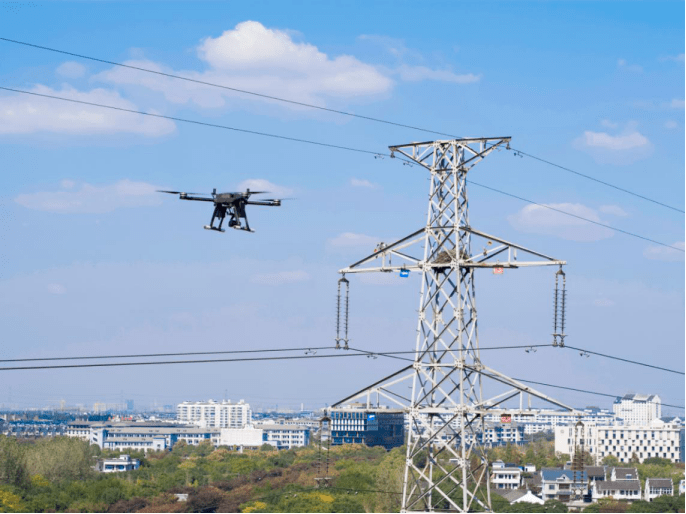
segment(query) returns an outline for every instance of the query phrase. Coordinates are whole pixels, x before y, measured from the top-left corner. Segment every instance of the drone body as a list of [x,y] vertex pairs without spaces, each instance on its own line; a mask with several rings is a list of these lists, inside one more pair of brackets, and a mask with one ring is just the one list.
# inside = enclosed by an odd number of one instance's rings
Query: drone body
[[[246,210],[246,205],[281,206],[281,199],[267,199],[256,201],[251,201],[250,196],[256,194],[262,194],[265,192],[253,192],[248,189],[244,192],[217,193],[215,188],[210,195],[206,195],[176,191],[157,191],[170,194],[178,194],[180,199],[185,200],[211,202],[215,205],[211,220],[210,225],[205,225],[204,229],[225,232],[222,227],[225,217],[229,214],[228,226],[237,230],[242,230],[250,232],[255,232],[249,228]],[[219,222],[215,227],[215,221]]]

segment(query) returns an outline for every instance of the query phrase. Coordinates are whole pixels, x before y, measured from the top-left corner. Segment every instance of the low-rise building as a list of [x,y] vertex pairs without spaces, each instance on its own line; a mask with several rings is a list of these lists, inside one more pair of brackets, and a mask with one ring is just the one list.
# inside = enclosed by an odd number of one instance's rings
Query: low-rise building
[[671,479],[659,478],[647,478],[645,484],[645,490],[644,499],[647,501],[651,501],[659,496],[667,495],[672,496],[673,494],[673,483]]
[[310,431],[309,427],[301,426],[283,425],[263,424],[258,427],[263,431],[263,441],[279,449],[289,449],[295,447],[301,447],[308,446],[310,442]]
[[575,497],[585,497],[588,493],[588,477],[585,471],[579,472],[575,472],[571,470],[545,468],[541,470],[541,482],[542,498],[545,500],[557,500],[566,503]]
[[500,492],[499,490],[495,492],[506,499],[510,504],[523,503],[539,504],[541,505],[545,503],[544,500],[534,494],[530,490],[522,489],[515,489],[513,490]]
[[611,497],[616,500],[631,500],[635,501],[641,499],[641,491],[640,482],[636,480],[610,480],[608,481],[597,481],[592,484],[592,498],[594,502],[602,498],[607,498]]
[[105,473],[122,472],[135,470],[140,467],[140,463],[139,459],[133,459],[128,455],[123,454],[116,458],[107,458],[98,460],[94,469],[99,472]]
[[521,483],[521,469],[517,467],[504,467],[500,468],[492,469],[491,481],[492,487],[497,490],[518,489]]

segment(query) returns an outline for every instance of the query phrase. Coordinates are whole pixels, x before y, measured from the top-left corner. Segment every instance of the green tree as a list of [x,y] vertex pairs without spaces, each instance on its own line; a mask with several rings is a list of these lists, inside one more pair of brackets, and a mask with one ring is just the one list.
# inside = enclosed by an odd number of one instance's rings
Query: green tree
[[0,435],[0,484],[6,484],[20,487],[24,487],[28,482],[29,474],[27,468],[25,448],[17,442],[16,438]]

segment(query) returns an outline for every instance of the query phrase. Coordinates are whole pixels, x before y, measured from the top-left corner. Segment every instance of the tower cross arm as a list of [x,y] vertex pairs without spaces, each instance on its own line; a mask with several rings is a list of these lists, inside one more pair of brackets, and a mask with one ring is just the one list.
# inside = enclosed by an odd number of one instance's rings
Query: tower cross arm
[[444,155],[453,154],[459,149],[463,153],[472,155],[459,158],[459,167],[466,170],[473,166],[487,155],[504,144],[509,144],[511,137],[464,138],[458,138],[450,140],[445,140],[389,146],[393,158],[396,151],[414,162],[430,170],[437,164],[435,150]]
[[[391,244],[386,245],[381,243],[373,253],[343,269],[339,270],[339,273],[357,273],[375,271],[373,272],[384,271],[389,272],[403,269],[418,270],[419,259],[399,251],[424,241],[424,237],[425,229],[423,228],[414,232]],[[386,258],[392,255],[394,255],[407,262],[414,263],[408,266],[392,266],[386,263]],[[378,260],[382,258],[382,267],[362,268],[361,266]]]

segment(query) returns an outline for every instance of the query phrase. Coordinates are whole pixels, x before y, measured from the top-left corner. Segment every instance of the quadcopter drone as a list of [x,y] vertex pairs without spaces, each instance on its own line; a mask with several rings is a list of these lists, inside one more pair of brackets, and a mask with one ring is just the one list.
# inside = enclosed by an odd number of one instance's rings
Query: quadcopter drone
[[[210,225],[203,226],[207,230],[213,230],[221,232],[226,232],[222,227],[224,219],[228,213],[230,217],[228,221],[228,226],[237,230],[242,230],[250,232],[254,232],[249,226],[246,211],[246,205],[281,206],[281,199],[266,199],[258,201],[251,201],[249,196],[257,194],[263,194],[266,192],[258,192],[248,189],[244,192],[217,193],[215,188],[210,195],[175,191],[158,190],[158,192],[173,194],[178,194],[180,199],[197,201],[210,202],[214,202],[214,210]],[[218,220],[218,225],[215,227],[215,220]]]

